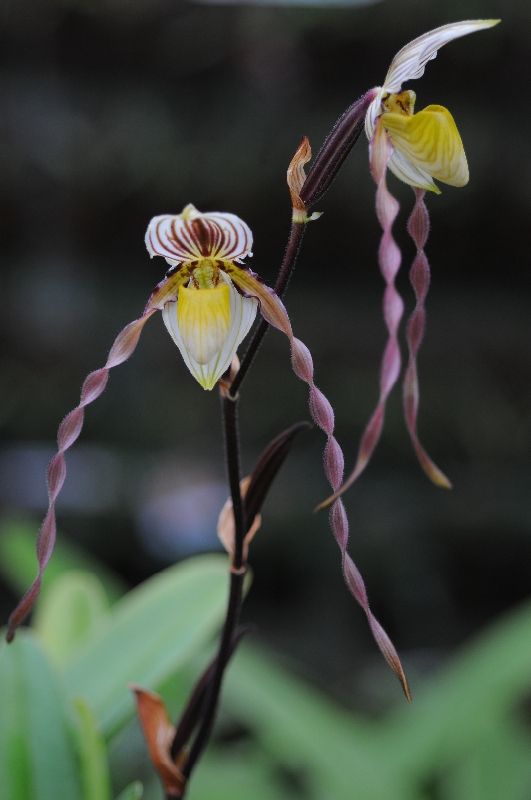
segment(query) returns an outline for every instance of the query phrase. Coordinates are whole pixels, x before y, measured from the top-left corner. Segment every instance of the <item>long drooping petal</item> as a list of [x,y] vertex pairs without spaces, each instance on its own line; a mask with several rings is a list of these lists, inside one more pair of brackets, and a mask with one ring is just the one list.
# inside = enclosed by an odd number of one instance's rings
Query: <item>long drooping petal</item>
[[434,463],[421,445],[417,433],[417,420],[419,401],[419,392],[416,359],[424,335],[425,325],[425,302],[430,282],[430,269],[424,250],[429,231],[429,216],[424,200],[425,192],[415,188],[416,202],[408,223],[408,231],[416,245],[417,253],[410,271],[410,279],[416,295],[416,305],[408,322],[406,333],[409,352],[409,360],[404,379],[403,391],[404,409],[407,427],[418,459],[425,472],[434,483],[444,488],[451,488],[450,481]]
[[[221,276],[230,293],[230,317],[229,326],[225,340],[221,347],[207,363],[201,363],[195,358],[189,347],[189,336],[186,342],[182,331],[178,308],[181,298],[176,301],[167,303],[163,310],[163,320],[169,332],[180,351],[186,365],[192,374],[205,389],[210,390],[229,367],[239,345],[247,334],[255,318],[258,306],[257,300],[250,298],[242,297],[234,287],[229,277],[220,272]],[[198,293],[217,290],[192,290]]]
[[321,504],[319,508],[328,506],[356,481],[365,468],[372,455],[380,437],[383,425],[387,398],[398,378],[401,365],[401,357],[397,338],[398,328],[404,309],[403,302],[395,287],[395,279],[401,263],[401,253],[392,235],[392,226],[399,210],[399,202],[390,194],[386,184],[386,170],[392,150],[390,142],[383,125],[378,123],[370,148],[370,160],[373,177],[377,184],[376,201],[377,215],[383,231],[378,253],[380,268],[386,284],[383,303],[384,317],[389,336],[382,360],[380,376],[380,394],[377,406],[362,436],[354,469],[342,486],[329,498]]
[[123,329],[114,342],[105,365],[102,369],[90,373],[83,384],[79,405],[65,417],[59,428],[57,437],[58,451],[48,466],[46,478],[49,498],[49,506],[38,535],[36,548],[38,564],[38,571],[35,580],[9,618],[7,637],[9,643],[14,637],[16,630],[33,608],[40,591],[43,573],[53,552],[56,536],[55,504],[66,477],[65,451],[76,441],[82,430],[84,419],[84,407],[98,398],[105,389],[110,369],[126,361],[134,352],[144,325],[152,314],[177,294],[179,285],[187,279],[187,274],[174,273],[157,286],[148,303],[142,317],[132,322]]
[[[298,339],[294,337],[288,315],[284,306],[275,293],[265,285],[259,278],[249,271],[233,265],[230,269],[230,274],[235,283],[246,293],[257,298],[260,303],[260,310],[266,321],[284,333],[290,341],[292,367],[297,376],[309,385],[309,407],[312,418],[328,437],[324,452],[324,462],[325,472],[334,492],[338,492],[343,479],[344,461],[343,453],[334,435],[334,412],[329,402],[322,392],[315,386],[313,378],[313,361],[308,348]],[[387,662],[399,679],[407,698],[411,699],[407,680],[397,653],[390,639],[372,613],[362,577],[347,551],[349,530],[347,516],[342,500],[338,498],[334,501],[330,511],[329,520],[331,528],[341,551],[343,574],[349,589],[366,614],[371,631],[378,646]]]
[[202,213],[189,204],[180,215],[162,215],[153,218],[149,224],[145,238],[146,247],[152,257],[158,255],[163,256],[167,262],[173,265],[183,262],[208,258],[234,260],[251,254],[253,238],[250,229],[243,221],[233,214],[217,212]]

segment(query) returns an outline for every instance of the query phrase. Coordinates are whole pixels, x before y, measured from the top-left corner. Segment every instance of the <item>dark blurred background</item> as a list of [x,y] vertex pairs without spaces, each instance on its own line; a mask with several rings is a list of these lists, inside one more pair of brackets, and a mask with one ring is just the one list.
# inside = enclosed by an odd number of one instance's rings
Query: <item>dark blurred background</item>
[[[503,17],[502,25],[445,46],[420,80],[407,85],[417,91],[417,110],[432,103],[448,106],[457,121],[469,160],[471,183],[428,198],[432,227],[427,249],[433,272],[426,340],[420,358],[420,434],[430,453],[455,483],[451,493],[433,487],[418,468],[405,431],[398,389],[390,401],[384,436],[371,466],[345,499],[351,522],[351,553],[365,577],[374,610],[402,653],[414,684],[498,614],[531,594],[531,339],[528,230],[531,209],[528,89],[531,6],[523,0],[396,0],[344,6],[197,4],[172,0],[2,0],[0,36],[0,116],[1,396],[0,500],[5,518],[31,517],[37,525],[46,507],[44,475],[60,419],[77,404],[84,375],[102,366],[116,333],[139,313],[166,268],[161,259],[150,261],[142,241],[151,216],[178,212],[191,201],[201,210],[232,211],[246,220],[256,236],[252,268],[273,284],[291,221],[285,170],[303,134],[309,135],[315,154],[338,115],[364,91],[382,82],[395,51],[426,30],[458,19]],[[148,324],[132,360],[112,372],[106,394],[87,410],[83,436],[67,456],[69,475],[57,509],[61,534],[108,564],[132,585],[177,559],[216,547],[215,520],[226,495],[218,397],[193,381],[158,316]],[[324,514],[313,516],[312,507],[328,493],[321,463],[324,436],[317,429],[300,437],[264,510],[264,522],[250,553],[255,576],[244,615],[259,624],[259,637],[346,704],[376,711],[400,695],[373,643],[363,615],[343,585],[338,552]],[[332,188],[317,206],[325,215],[310,226],[286,300],[296,334],[313,350],[317,383],[331,400],[337,414],[337,436],[352,467],[359,437],[377,399],[379,359],[386,339],[381,312],[382,283],[376,257],[379,235],[365,139],[361,139]],[[287,341],[274,331],[264,344],[241,394],[243,462],[247,473],[268,440],[295,421],[308,418],[306,387],[291,373]],[[410,312],[414,303],[406,272],[415,250],[404,228],[414,195],[391,176],[389,183],[403,208],[394,229],[405,259],[399,285]],[[17,599],[6,585],[0,599],[4,620]]]

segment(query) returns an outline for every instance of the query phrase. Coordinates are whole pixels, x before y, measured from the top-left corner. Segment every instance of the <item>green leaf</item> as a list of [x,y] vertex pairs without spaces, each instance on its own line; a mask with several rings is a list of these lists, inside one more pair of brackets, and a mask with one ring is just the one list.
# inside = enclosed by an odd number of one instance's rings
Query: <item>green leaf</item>
[[187,796],[188,800],[247,800],[289,800],[290,795],[281,787],[278,774],[276,774],[274,765],[260,757],[258,753],[246,750],[238,756],[225,754],[221,751],[210,753],[202,760],[192,778]]
[[143,793],[143,786],[141,782],[135,781],[123,790],[118,797],[117,800],[141,800]]
[[0,650],[0,785],[3,799],[9,800],[82,800],[77,764],[71,739],[71,732],[64,699],[58,680],[33,634],[29,631],[21,629],[12,645],[1,644]]
[[286,766],[306,771],[316,797],[332,797],[336,800],[352,800],[355,785],[357,800],[380,800],[387,797],[396,800],[407,796],[395,785],[383,759],[379,759],[373,747],[374,728],[368,721],[358,722],[354,716],[338,709],[322,695],[275,665],[263,655],[244,645],[232,663],[226,676],[225,697],[230,709],[244,724],[252,729],[264,748]]
[[77,729],[78,751],[81,768],[81,774],[83,793],[83,800],[110,800],[111,794],[108,762],[105,742],[98,728],[96,719],[88,705],[82,697],[75,697],[73,703],[77,720]]
[[521,800],[529,796],[529,787],[531,783],[531,761],[529,757],[529,738],[512,723],[506,723],[485,730],[470,752],[465,753],[456,766],[442,770],[441,785],[444,789],[443,796],[455,800]]
[[[8,583],[17,594],[24,594],[33,581],[37,571],[36,542],[39,526],[32,520],[4,520],[0,525],[0,571]],[[104,565],[77,545],[65,539],[59,533],[53,554],[43,576],[43,594],[54,581],[65,572],[74,569],[86,570],[96,574],[104,586],[109,602],[115,602],[125,591],[125,586],[122,580]]]
[[50,654],[58,664],[63,665],[72,653],[86,639],[95,633],[98,625],[102,620],[108,607],[106,595],[102,584],[96,576],[90,573],[77,571],[70,571],[63,574],[55,580],[43,597],[36,612],[34,626]]
[[448,667],[417,692],[411,707],[398,709],[382,727],[380,742],[381,752],[398,772],[421,775],[433,770],[436,765],[462,759],[482,741],[485,731],[499,727],[511,712],[518,700],[531,686],[531,603],[526,603],[488,629],[452,660]]
[[116,604],[96,633],[75,655],[65,674],[67,687],[72,694],[80,694],[87,698],[97,717],[106,737],[112,734],[133,711],[133,700],[126,686],[132,681],[152,690],[187,661],[210,638],[225,614],[228,583],[228,562],[224,556],[207,555],[195,557],[168,569],[147,581]]

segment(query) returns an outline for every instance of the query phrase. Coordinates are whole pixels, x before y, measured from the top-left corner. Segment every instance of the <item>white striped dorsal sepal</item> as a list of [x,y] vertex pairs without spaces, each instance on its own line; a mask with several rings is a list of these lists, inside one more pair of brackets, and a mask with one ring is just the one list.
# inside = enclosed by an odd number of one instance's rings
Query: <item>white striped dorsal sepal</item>
[[201,213],[190,203],[180,215],[162,215],[153,218],[149,224],[145,239],[147,249],[151,256],[163,256],[169,264],[176,265],[183,262],[199,260],[206,258],[234,261],[238,261],[248,255],[252,255],[253,236],[250,229],[240,218],[233,214],[218,212]]
[[420,78],[423,74],[427,62],[435,58],[439,48],[451,41],[479,30],[491,27],[497,24],[499,20],[490,19],[488,20],[470,20],[447,24],[426,33],[404,46],[393,59],[384,83],[384,90],[389,93],[396,93],[400,91],[403,81]]

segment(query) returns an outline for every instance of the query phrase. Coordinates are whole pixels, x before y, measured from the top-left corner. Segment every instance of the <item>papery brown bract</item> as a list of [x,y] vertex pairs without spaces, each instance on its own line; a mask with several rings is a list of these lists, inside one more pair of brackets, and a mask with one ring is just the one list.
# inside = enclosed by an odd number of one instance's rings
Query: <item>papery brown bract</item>
[[303,217],[301,220],[297,219],[296,221],[304,221],[304,217],[306,210],[306,204],[301,200],[300,193],[306,180],[304,165],[310,161],[312,156],[310,144],[307,137],[303,137],[302,141],[291,161],[287,171],[287,181],[290,192],[295,219],[295,212],[303,212]]
[[[229,497],[222,508],[218,518],[217,527],[217,534],[223,546],[231,557],[231,563],[233,561],[235,546],[235,524],[232,499]],[[242,557],[244,566],[247,561],[249,544],[261,525],[261,514],[256,514],[246,532],[243,542],[243,553]],[[244,500],[251,481],[251,476],[247,476],[240,481],[240,490],[241,496]]]
[[170,720],[162,698],[158,694],[146,690],[134,684],[130,684],[129,688],[135,693],[138,713],[153,765],[157,771],[162,782],[168,798],[181,799],[186,785],[186,779],[179,767],[180,761],[186,754],[179,754],[175,761],[170,754],[175,733],[175,729]]

